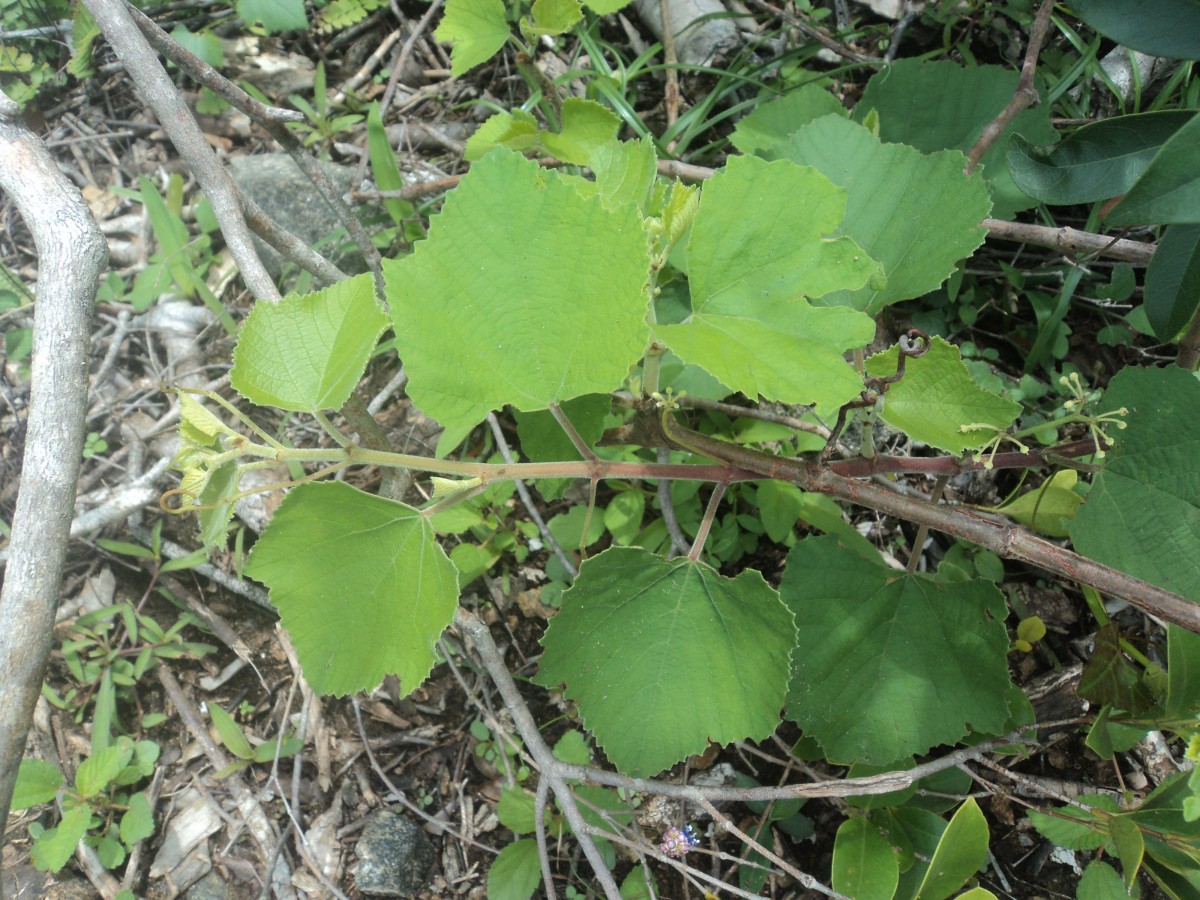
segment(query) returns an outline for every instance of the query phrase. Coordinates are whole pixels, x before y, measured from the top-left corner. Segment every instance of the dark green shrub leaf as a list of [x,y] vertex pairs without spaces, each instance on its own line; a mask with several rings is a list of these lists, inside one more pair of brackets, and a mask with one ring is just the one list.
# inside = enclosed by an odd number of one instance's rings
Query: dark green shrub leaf
[[1146,272],[1144,296],[1146,316],[1157,337],[1164,342],[1174,341],[1194,317],[1200,304],[1200,225],[1172,225],[1165,230]]
[[1164,143],[1142,176],[1129,190],[1122,201],[1107,214],[1106,222],[1111,225],[1154,224],[1200,224],[1200,115],[1196,115]]
[[1078,690],[1080,696],[1096,704],[1110,706],[1136,714],[1143,712],[1155,704],[1155,698],[1144,681],[1142,671],[1127,658],[1120,645],[1120,634],[1116,625],[1110,622],[1097,633],[1094,649],[1081,674]]
[[1007,162],[1014,182],[1024,193],[1043,203],[1064,205],[1088,203],[1118,196],[1129,190],[1143,174],[1163,144],[1195,116],[1194,111],[1175,110],[1116,117],[1080,128],[1047,153],[1036,148],[1022,135],[1014,135],[1008,150]]
[[973,798],[968,798],[955,813],[940,839],[918,894],[922,900],[943,900],[956,892],[986,862],[988,854],[989,832],[985,817]]
[[1193,715],[1200,707],[1200,635],[1169,623],[1167,627],[1168,643],[1168,689],[1164,705],[1165,713],[1171,717],[1183,717]]
[[1083,21],[1102,34],[1128,47],[1150,55],[1193,60],[1200,60],[1200,7],[1192,0],[1073,0],[1071,8]]
[[[879,115],[879,138],[888,143],[905,144],[927,153],[942,150],[968,151],[1014,95],[1020,74],[1012,68],[983,65],[961,66],[954,62],[901,59],[874,75],[854,111],[854,119],[862,123],[872,110]],[[1022,133],[1036,144],[1052,144],[1058,137],[1050,122],[1051,103],[1043,103],[1019,113],[981,159],[982,173],[994,202],[993,216],[1006,219],[1034,204],[1014,183],[1004,159],[1011,135]]]
[[897,856],[891,844],[867,818],[855,815],[842,823],[837,832],[833,853],[832,872],[832,887],[841,894],[861,900],[892,900],[899,878],[899,868]]

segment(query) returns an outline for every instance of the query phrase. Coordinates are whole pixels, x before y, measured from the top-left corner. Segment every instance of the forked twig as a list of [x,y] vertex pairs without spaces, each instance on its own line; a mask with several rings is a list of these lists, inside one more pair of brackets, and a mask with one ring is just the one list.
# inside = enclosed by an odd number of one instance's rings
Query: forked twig
[[1034,21],[1019,80],[1013,96],[1003,110],[983,130],[976,142],[967,153],[968,161],[965,171],[968,175],[972,173],[987,150],[997,141],[1014,118],[1022,111],[1037,104],[1040,100],[1034,82],[1039,53],[1048,31],[1054,4],[1053,0],[1043,0]]

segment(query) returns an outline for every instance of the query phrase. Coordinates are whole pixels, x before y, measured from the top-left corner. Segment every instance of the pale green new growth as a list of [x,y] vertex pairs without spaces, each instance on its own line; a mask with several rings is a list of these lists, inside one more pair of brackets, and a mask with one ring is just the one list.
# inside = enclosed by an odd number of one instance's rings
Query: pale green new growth
[[375,342],[387,324],[387,317],[374,299],[371,275],[364,274],[338,283],[326,289],[303,296],[290,295],[277,304],[259,303],[242,326],[235,354],[231,379],[233,387],[250,401],[287,410],[313,412],[341,407],[363,374]]
[[409,393],[416,405],[447,428],[439,447],[450,448],[491,411],[507,404],[521,410],[536,410],[588,393],[606,392],[619,386],[647,346],[648,245],[638,210],[628,205],[613,209],[598,196],[585,197],[566,179],[510,152],[497,149],[475,165],[430,224],[429,238],[417,244],[413,255],[384,263],[388,296],[396,325],[396,344],[410,376]]
[[[905,376],[889,387],[885,395],[881,415],[885,422],[904,431],[916,440],[955,454],[984,445],[991,435],[1009,427],[1021,412],[1021,405],[983,390],[970,375],[962,361],[959,349],[938,337],[932,337],[928,351],[922,355],[906,359]],[[895,374],[899,349],[893,347],[867,360],[867,373],[872,376],[889,376]],[[966,427],[960,423],[973,416],[976,420]]]
[[879,267],[852,239],[828,237],[841,226],[846,196],[817,171],[782,160],[770,163],[751,157],[737,157],[704,186],[688,246],[692,316],[685,324],[656,326],[654,334],[683,359],[702,366],[732,390],[789,403],[817,405],[829,410],[855,397],[862,388],[861,379],[843,359],[843,351],[869,342],[875,327],[867,317],[851,310],[815,310],[807,300],[835,290],[862,287]]

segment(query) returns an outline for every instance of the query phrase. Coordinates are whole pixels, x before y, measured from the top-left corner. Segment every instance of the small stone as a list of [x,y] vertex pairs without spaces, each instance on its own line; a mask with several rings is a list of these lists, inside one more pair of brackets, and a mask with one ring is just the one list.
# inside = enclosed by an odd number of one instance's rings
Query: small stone
[[358,863],[355,875],[357,887],[362,893],[373,896],[396,897],[412,897],[426,885],[428,873],[434,862],[435,850],[425,833],[408,819],[392,811],[382,810],[374,815],[364,829],[356,847]]

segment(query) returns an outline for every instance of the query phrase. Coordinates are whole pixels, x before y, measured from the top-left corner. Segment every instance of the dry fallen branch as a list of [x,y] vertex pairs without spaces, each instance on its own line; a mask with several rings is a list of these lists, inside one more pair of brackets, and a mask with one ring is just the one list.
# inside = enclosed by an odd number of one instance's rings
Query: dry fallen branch
[[16,205],[33,235],[39,254],[39,274],[34,315],[31,390],[21,484],[11,530],[10,557],[0,598],[0,838],[3,831],[34,705],[40,694],[44,669],[51,648],[53,624],[80,466],[87,398],[87,372],[90,329],[98,279],[107,262],[106,245],[79,192],[56,167],[47,150],[21,122],[18,106],[0,91],[0,186]]

